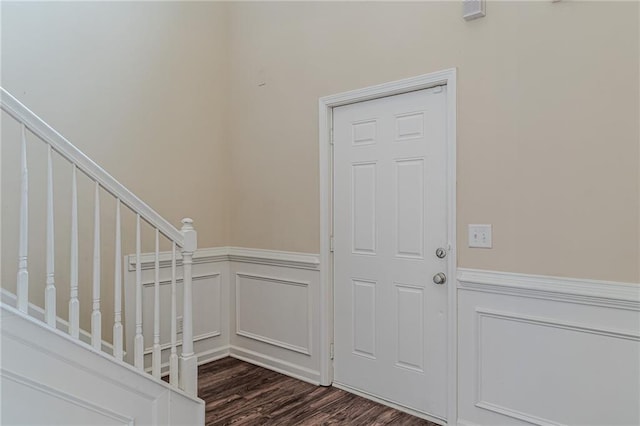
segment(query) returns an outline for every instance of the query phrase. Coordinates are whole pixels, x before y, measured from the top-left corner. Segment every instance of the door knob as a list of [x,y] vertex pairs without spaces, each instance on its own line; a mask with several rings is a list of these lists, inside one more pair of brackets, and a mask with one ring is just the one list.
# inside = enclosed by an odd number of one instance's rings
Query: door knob
[[447,279],[445,274],[441,272],[436,274],[433,277],[433,282],[436,284],[440,285],[445,284]]

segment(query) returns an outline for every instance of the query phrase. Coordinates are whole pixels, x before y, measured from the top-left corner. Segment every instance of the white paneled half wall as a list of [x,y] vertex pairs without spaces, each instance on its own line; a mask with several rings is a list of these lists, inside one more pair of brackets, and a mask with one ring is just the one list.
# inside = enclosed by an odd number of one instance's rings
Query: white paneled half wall
[[[319,331],[319,260],[317,255],[230,247],[199,249],[194,256],[193,278],[194,322],[194,347],[200,365],[228,355],[284,373],[315,384],[320,382]],[[142,254],[142,271],[143,292],[149,292],[148,297],[143,297],[143,333],[145,345],[145,367],[151,368],[151,344],[153,340],[153,295],[155,254]],[[128,269],[125,279],[128,292],[125,298],[128,347],[132,347],[135,328],[135,254],[126,257]],[[161,312],[170,312],[171,257],[169,253],[160,253]],[[170,317],[161,317],[162,373],[168,371]],[[182,315],[182,281],[178,275],[178,318]],[[181,265],[181,257],[176,264]]]
[[[458,373],[457,425],[640,425],[640,285],[636,283],[617,283],[465,269],[458,269],[457,285]],[[194,258],[194,325],[195,349],[200,364],[229,355],[316,384],[320,382],[320,266],[319,255],[228,247],[198,250]],[[143,307],[143,329],[148,354],[152,339],[154,254],[144,254],[142,258],[144,292],[150,292]],[[160,255],[162,312],[169,312],[170,254]],[[126,293],[127,336],[134,336],[134,292]],[[167,369],[170,318],[162,318],[163,369]],[[135,257],[127,256],[127,289],[135,289]],[[149,353],[145,365],[151,367]]]
[[458,422],[463,425],[640,425],[640,285],[495,272],[458,269]]

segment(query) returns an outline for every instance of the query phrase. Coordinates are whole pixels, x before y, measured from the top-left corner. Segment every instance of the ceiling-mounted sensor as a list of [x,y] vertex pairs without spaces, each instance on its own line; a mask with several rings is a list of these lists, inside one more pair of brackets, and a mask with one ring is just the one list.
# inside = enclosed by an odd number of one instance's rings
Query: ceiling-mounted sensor
[[486,16],[485,5],[485,0],[463,0],[463,18],[468,21]]

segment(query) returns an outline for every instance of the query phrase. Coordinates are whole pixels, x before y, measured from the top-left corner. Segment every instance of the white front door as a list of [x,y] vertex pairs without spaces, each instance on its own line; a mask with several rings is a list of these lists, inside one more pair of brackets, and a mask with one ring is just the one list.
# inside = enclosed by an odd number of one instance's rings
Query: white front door
[[[447,287],[452,277],[444,284],[434,284],[434,275],[448,271],[447,198],[446,85],[333,108],[334,144],[334,383],[441,419],[446,419],[447,387]],[[435,254],[440,247],[445,250],[443,259]]]

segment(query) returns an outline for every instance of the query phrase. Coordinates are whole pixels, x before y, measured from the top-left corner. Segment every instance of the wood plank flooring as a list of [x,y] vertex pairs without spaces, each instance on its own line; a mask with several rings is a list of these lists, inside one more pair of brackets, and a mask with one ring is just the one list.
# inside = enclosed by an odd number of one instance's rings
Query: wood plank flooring
[[233,358],[225,358],[199,367],[199,397],[206,401],[206,425],[213,425],[386,425],[437,426],[435,424],[333,387],[319,387],[301,381]]

